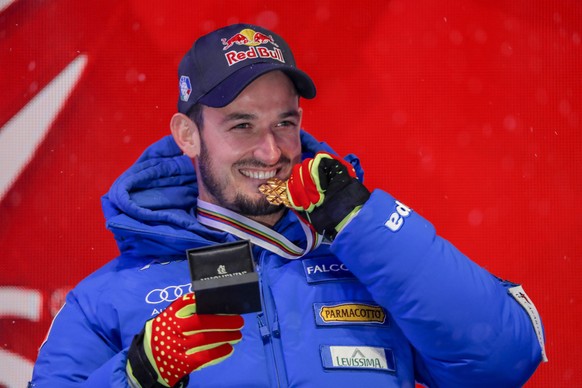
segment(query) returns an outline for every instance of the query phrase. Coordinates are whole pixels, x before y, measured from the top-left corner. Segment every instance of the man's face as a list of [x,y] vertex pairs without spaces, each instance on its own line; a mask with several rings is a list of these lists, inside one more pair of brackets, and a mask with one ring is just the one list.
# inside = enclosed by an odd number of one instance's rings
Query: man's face
[[204,126],[200,132],[200,153],[196,160],[199,182],[200,198],[253,218],[272,215],[281,211],[281,207],[271,206],[257,188],[268,179],[276,176],[281,179],[288,179],[292,166],[300,161],[301,147],[299,136],[302,112],[297,94],[290,79],[280,71],[274,71],[261,76],[247,87],[232,103],[222,108],[203,107]]

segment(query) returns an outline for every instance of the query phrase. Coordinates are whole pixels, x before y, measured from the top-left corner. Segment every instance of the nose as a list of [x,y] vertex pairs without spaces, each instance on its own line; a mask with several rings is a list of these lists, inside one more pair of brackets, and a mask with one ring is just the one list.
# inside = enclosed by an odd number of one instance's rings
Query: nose
[[273,133],[272,131],[266,131],[260,139],[255,149],[254,154],[255,158],[259,160],[268,165],[273,165],[278,162],[281,156],[281,150],[277,141],[277,137]]

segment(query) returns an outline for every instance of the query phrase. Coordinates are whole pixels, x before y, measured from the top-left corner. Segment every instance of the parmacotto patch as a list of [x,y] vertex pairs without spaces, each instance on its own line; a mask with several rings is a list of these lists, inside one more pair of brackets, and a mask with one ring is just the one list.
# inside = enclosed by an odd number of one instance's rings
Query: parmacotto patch
[[376,326],[388,325],[389,322],[385,310],[381,307],[375,304],[358,302],[344,302],[342,303],[314,303],[313,307],[314,309],[316,323],[318,326],[337,325],[378,325]]

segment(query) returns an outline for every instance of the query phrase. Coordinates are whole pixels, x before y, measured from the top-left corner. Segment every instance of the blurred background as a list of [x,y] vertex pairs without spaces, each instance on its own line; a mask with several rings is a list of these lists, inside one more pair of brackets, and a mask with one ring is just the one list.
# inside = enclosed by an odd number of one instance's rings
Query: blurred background
[[582,156],[582,2],[575,0],[512,0],[244,1],[203,1],[105,0],[90,2],[71,0],[0,0],[0,387],[25,387],[39,347],[67,291],[85,276],[117,255],[117,247],[105,227],[99,200],[114,180],[152,142],[169,133],[168,122],[176,107],[178,86],[176,72],[180,58],[198,36],[229,23],[246,22],[260,24],[282,35],[293,48],[298,65],[310,74],[319,89],[315,100],[303,101],[305,129],[343,154],[355,153],[362,159],[367,187],[385,189],[434,223],[440,234],[489,271],[524,286],[540,312],[545,325],[549,363],[542,364],[526,387],[574,387],[582,381],[579,325],[582,320],[581,296],[582,212],[580,205]]

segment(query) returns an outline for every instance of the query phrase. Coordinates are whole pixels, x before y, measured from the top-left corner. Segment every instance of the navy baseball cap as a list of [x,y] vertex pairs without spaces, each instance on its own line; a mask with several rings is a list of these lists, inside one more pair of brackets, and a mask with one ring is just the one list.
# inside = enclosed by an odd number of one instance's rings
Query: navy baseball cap
[[197,103],[213,107],[224,107],[234,100],[246,86],[260,76],[270,71],[279,70],[283,72],[291,79],[300,96],[309,99],[315,97],[316,91],[314,83],[308,75],[297,68],[292,52],[286,42],[278,35],[259,26],[248,24],[235,24],[217,30],[200,37],[182,59],[178,67],[179,89],[178,111],[185,114]]

